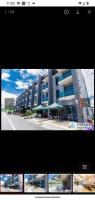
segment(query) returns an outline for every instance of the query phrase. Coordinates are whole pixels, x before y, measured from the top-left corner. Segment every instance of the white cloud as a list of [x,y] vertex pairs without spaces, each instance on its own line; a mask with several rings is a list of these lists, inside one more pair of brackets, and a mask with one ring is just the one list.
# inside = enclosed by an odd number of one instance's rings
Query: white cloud
[[23,79],[27,78],[26,77],[26,73],[25,75],[24,71],[20,70],[20,74]]
[[38,73],[38,69],[20,69],[20,74],[23,79],[27,78],[31,75],[37,75]]
[[30,84],[28,85],[32,85],[33,81],[34,80],[29,79],[28,83]]
[[1,92],[1,103],[3,108],[5,104],[5,98],[14,98],[16,101],[17,95],[7,92],[6,93],[3,89]]
[[37,75],[39,71],[39,69],[20,69],[20,72],[23,73],[25,71],[30,74],[32,74]]
[[47,74],[48,70],[49,69],[39,69],[39,74],[43,76],[45,74]]
[[38,69],[26,69],[27,73],[37,75],[38,73]]
[[25,71],[27,69],[20,69],[20,71]]
[[11,76],[9,74],[4,72],[4,73],[1,74],[1,79],[6,81],[10,81],[8,78]]
[[27,89],[28,87],[28,83],[25,83],[21,81],[16,81],[15,84],[17,85],[16,89]]

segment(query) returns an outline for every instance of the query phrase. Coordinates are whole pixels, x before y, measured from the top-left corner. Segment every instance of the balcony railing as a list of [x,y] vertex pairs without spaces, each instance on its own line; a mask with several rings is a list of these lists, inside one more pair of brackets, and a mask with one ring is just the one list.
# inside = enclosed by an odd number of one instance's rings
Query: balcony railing
[[42,97],[42,102],[48,101],[48,97],[44,97],[43,99]]
[[65,91],[59,93],[58,96],[58,98],[64,97],[68,96],[73,95],[75,94],[73,90],[69,90],[71,91],[67,91],[63,92]]
[[42,86],[42,88],[43,90],[47,88],[48,88],[48,84],[46,84]]
[[37,102],[37,99],[34,99],[34,104],[38,103]]
[[28,103],[28,107],[31,107],[31,103]]
[[71,85],[69,86],[63,89],[65,90],[60,92],[61,91],[58,92],[57,90],[57,98],[59,98],[67,96],[74,95],[75,93],[75,91],[73,85]]
[[61,81],[68,77],[72,75],[71,69],[70,71],[65,72],[64,74],[57,78],[57,82]]
[[36,90],[35,89],[34,94],[37,94],[38,91]]

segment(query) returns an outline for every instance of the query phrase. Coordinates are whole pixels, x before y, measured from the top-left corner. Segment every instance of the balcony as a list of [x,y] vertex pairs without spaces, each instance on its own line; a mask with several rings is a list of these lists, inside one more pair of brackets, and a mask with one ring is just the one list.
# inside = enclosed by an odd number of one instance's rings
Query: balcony
[[65,85],[72,82],[72,74],[71,70],[68,71],[64,73],[64,74],[57,78],[57,83],[60,85]]
[[34,104],[36,105],[38,102],[37,98],[38,97],[34,98]]
[[35,90],[34,93],[35,96],[39,95],[38,94],[38,90]]
[[37,84],[33,87],[38,88],[38,84]]
[[63,90],[65,91],[60,92],[57,94],[57,98],[64,100],[70,100],[75,98],[75,94],[74,87],[72,85],[68,87],[65,87],[67,88]]
[[44,97],[43,99],[42,97],[42,102],[47,102],[48,101],[48,97]]
[[48,83],[43,85],[42,86],[42,90],[47,91],[48,87]]
[[34,101],[34,105],[37,105],[37,101]]

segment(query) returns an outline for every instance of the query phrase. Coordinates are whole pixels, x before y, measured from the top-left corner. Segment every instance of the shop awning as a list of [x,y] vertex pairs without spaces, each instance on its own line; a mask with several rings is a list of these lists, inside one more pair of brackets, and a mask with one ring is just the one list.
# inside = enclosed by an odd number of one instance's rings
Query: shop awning
[[62,109],[64,107],[56,103],[54,103],[52,104],[49,106],[48,105],[48,109]]
[[41,105],[35,108],[32,109],[34,110],[43,110],[45,108]]

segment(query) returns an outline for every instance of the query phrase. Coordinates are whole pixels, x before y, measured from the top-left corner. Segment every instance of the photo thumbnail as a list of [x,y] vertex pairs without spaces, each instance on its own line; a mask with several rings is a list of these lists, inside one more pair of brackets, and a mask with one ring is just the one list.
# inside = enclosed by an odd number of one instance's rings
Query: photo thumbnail
[[25,192],[29,193],[27,192],[36,193],[46,193],[47,191],[47,175],[45,174],[24,174],[24,192]]
[[89,193],[94,192],[95,194],[95,174],[74,174],[73,177],[73,192],[78,193],[76,192],[80,193],[78,192],[85,193]]
[[49,192],[52,193],[67,193],[72,192],[72,175],[70,174],[49,174],[48,176],[49,188]]
[[19,174],[1,174],[0,177],[0,192],[5,192],[3,193],[8,192],[10,193],[15,192],[23,192],[23,175]]

